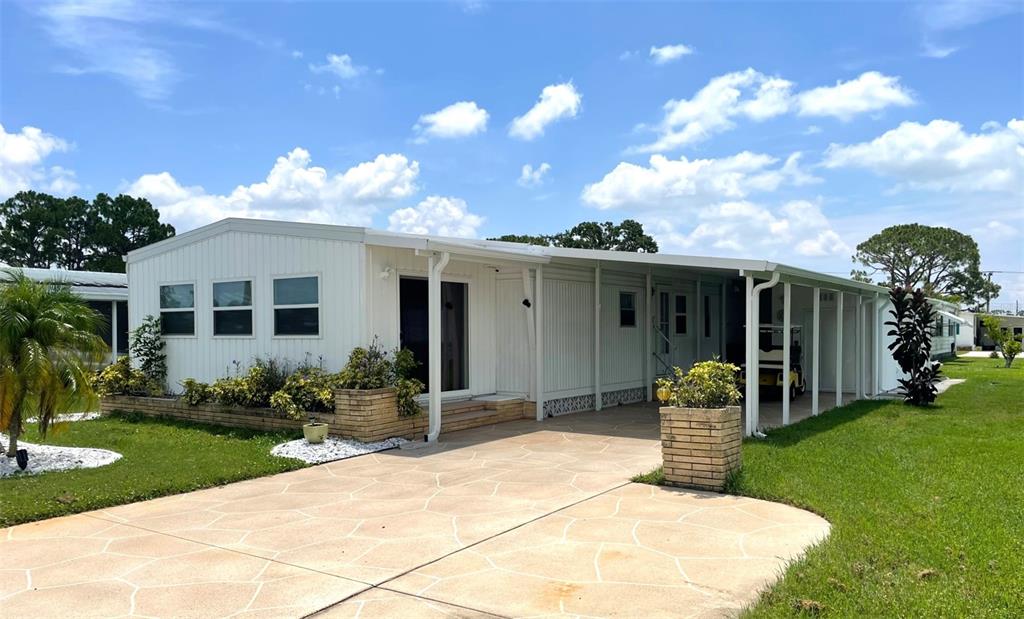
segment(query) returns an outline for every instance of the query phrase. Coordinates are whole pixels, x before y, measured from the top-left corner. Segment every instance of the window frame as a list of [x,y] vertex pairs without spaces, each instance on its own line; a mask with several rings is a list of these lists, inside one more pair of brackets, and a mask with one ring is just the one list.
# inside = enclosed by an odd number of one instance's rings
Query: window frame
[[[671,326],[673,330],[672,336],[681,336],[685,337],[689,335],[689,323],[688,319],[689,313],[689,304],[686,293],[681,292],[677,292],[672,295],[671,313],[672,317]],[[684,312],[678,312],[678,298],[683,298]],[[683,331],[679,331],[679,317],[683,317]]]
[[[618,290],[618,298],[619,328],[638,328],[638,316],[639,312],[638,305],[638,295],[636,291],[622,290]],[[624,324],[623,319],[623,311],[631,311],[633,315],[632,324]],[[623,300],[626,296],[632,299],[632,308],[623,308]]]
[[[197,308],[199,304],[199,289],[196,280],[182,280],[178,281],[172,281],[158,282],[156,291],[158,312],[161,322],[161,337],[165,338],[186,339],[194,339],[198,337],[197,312]],[[161,291],[163,287],[178,286],[191,284],[193,293],[193,304],[191,308],[163,308],[161,302]],[[173,313],[178,313],[191,312],[193,315],[193,328],[191,334],[168,334],[163,332],[163,327],[162,322],[164,313]]]
[[[210,332],[213,339],[251,339],[256,337],[257,318],[256,309],[256,282],[254,277],[244,276],[240,277],[210,279],[210,289],[211,295],[210,299],[211,319]],[[244,282],[250,282],[250,304],[246,306],[233,306],[217,307],[214,289],[217,284]],[[250,311],[251,321],[251,330],[249,334],[216,334],[216,311]]]
[[[275,274],[271,276],[270,290],[271,312],[271,331],[273,339],[320,339],[324,338],[323,319],[323,278],[321,272],[305,272],[303,273],[295,273]],[[277,305],[275,297],[275,282],[280,280],[309,278],[315,276],[317,283],[317,304],[297,304]],[[307,309],[317,308],[318,334],[278,334],[276,328],[276,310],[281,309]]]

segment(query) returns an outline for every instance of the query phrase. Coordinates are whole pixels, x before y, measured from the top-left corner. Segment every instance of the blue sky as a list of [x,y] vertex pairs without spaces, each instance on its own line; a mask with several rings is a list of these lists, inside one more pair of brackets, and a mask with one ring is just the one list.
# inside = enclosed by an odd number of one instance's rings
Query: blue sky
[[[390,3],[140,3],[114,2],[3,3],[0,30],[0,198],[26,188],[65,193],[127,192],[148,197],[181,232],[228,214],[330,222],[471,236],[555,232],[584,220],[639,219],[674,253],[765,257],[829,272],[849,272],[852,247],[886,225],[909,222],[945,225],[973,234],[982,248],[983,268],[1024,272],[1024,18],[1017,3],[626,4]],[[1024,300],[1024,276],[1006,275],[1002,301]]]

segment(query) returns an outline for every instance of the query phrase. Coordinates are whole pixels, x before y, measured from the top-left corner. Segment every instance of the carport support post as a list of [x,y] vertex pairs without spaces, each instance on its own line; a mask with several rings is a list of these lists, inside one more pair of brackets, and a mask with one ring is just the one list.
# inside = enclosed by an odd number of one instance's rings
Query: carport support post
[[696,297],[695,301],[696,307],[696,320],[692,331],[695,336],[695,362],[701,361],[701,341],[703,337],[702,324],[703,326],[702,315],[703,307],[701,285],[701,277],[698,275],[696,282]]
[[744,362],[746,366],[746,374],[744,399],[745,413],[745,435],[749,436],[753,434],[752,426],[753,422],[753,377],[757,372],[752,372],[753,340],[756,330],[752,325],[753,315],[752,311],[753,299],[753,278],[750,274],[745,276],[745,351]]
[[543,267],[539,265],[536,268],[534,304],[535,322],[535,335],[536,339],[535,346],[536,396],[535,400],[536,408],[536,418],[539,422],[544,419],[544,401],[545,397],[543,375],[544,377],[544,365],[543,348],[544,334],[543,307]]
[[791,282],[785,282],[783,286],[784,293],[783,298],[783,338],[784,336],[783,349],[782,422],[784,426],[789,425],[790,419],[790,391],[789,387],[791,363],[790,357],[791,351]]
[[879,380],[880,380],[880,359],[881,352],[879,347],[880,337],[880,331],[882,327],[880,318],[881,310],[881,295],[876,293],[874,299],[872,309],[872,372],[873,376],[872,385],[872,395],[876,396],[881,392]]
[[440,434],[441,424],[441,280],[441,275],[450,258],[450,254],[444,251],[436,261],[433,253],[428,259],[428,355],[429,359],[428,378],[428,433],[426,437],[427,442],[435,442]]
[[115,364],[118,358],[119,340],[119,329],[117,328],[118,322],[118,305],[117,301],[111,301],[111,362]]
[[813,287],[813,322],[812,345],[812,415],[816,416],[820,413],[819,404],[819,372],[820,350],[820,299],[821,289],[817,287]]
[[644,325],[645,329],[644,344],[645,353],[644,356],[644,370],[646,393],[646,401],[653,401],[654,397],[653,388],[653,345],[652,341],[653,335],[653,307],[652,299],[653,295],[652,272],[648,269],[645,280],[644,305]]
[[836,290],[836,351],[835,374],[835,406],[838,407],[842,405],[842,384],[843,370],[842,366],[843,356],[843,309],[844,293],[840,290]]
[[595,411],[602,410],[601,364],[601,267],[599,263],[595,268],[594,303],[594,385]]
[[864,399],[864,314],[863,295],[857,294],[855,330],[856,336],[856,371],[855,375],[856,393],[856,399]]

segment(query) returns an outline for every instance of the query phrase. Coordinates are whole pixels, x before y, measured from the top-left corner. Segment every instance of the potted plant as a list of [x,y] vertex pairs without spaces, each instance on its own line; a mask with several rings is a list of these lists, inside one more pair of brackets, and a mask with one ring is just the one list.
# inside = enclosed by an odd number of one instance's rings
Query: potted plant
[[684,373],[680,367],[674,367],[675,378],[662,378],[657,380],[657,397],[662,403],[676,408],[699,409],[719,409],[734,408],[738,412],[737,404],[741,397],[736,378],[740,368],[732,364],[716,360],[694,363],[689,372]]
[[303,425],[303,432],[306,442],[312,444],[318,444],[323,443],[328,433],[329,427],[327,423],[317,421],[316,416],[310,415],[309,422]]

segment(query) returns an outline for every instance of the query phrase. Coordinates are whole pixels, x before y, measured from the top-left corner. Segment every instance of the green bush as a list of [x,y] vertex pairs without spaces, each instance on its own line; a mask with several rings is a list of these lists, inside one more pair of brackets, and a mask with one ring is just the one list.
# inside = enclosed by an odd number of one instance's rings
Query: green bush
[[158,396],[163,394],[163,386],[149,378],[142,370],[133,368],[127,356],[122,356],[114,363],[104,368],[96,373],[93,380],[93,388],[100,396],[123,395],[146,396]]
[[270,399],[271,407],[277,411],[284,413],[293,418],[298,418],[307,412],[324,412],[334,410],[334,398],[333,391],[341,385],[340,375],[326,372],[320,367],[304,365],[288,376],[281,389],[274,393]]
[[411,372],[418,365],[409,349],[397,349],[391,353],[384,352],[376,340],[367,348],[358,347],[353,349],[345,366],[339,374],[339,388],[365,390],[387,388],[395,388],[397,392],[397,403],[398,411],[401,416],[412,416],[422,412],[415,398],[422,393],[424,386],[422,382],[410,377]]
[[130,344],[129,349],[132,357],[136,359],[139,368],[149,381],[159,386],[161,394],[165,391],[167,370],[166,363],[165,343],[162,338],[160,321],[157,317],[150,315],[143,320],[142,324],[130,334]]
[[205,403],[211,400],[212,396],[212,391],[211,386],[205,383],[189,378],[181,382],[183,388],[182,399],[190,406],[194,406]]
[[662,378],[657,380],[659,399],[664,393],[663,389],[667,389],[668,393],[665,401],[672,406],[691,408],[718,408],[739,403],[741,396],[736,379],[739,368],[732,364],[715,360],[694,363],[689,372],[684,373],[680,367],[674,367],[675,379]]
[[267,408],[271,406],[271,396],[284,386],[288,374],[284,366],[275,360],[264,360],[257,357],[252,365],[243,375],[236,366],[236,376],[217,379],[210,388],[210,397],[219,404],[256,408]]

